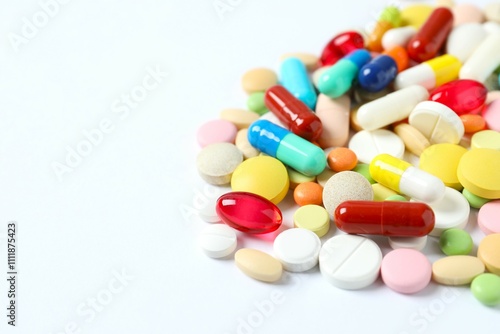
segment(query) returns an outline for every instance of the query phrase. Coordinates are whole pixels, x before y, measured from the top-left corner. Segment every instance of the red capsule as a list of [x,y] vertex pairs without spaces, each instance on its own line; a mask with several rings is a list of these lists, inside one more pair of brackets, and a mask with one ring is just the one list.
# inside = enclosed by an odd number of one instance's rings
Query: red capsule
[[335,64],[339,60],[352,51],[359,49],[364,47],[364,40],[362,35],[355,31],[347,31],[337,35],[327,44],[323,50],[320,58],[320,62],[321,66],[326,66]]
[[322,124],[320,119],[304,103],[293,96],[287,89],[279,85],[277,85],[270,88],[266,91],[264,101],[267,108],[276,115],[281,122],[293,133],[310,141],[315,141],[321,136],[322,130]]
[[436,57],[438,53],[445,41],[453,26],[453,14],[448,8],[440,7],[433,11],[429,17],[416,34],[409,42],[407,46],[408,56],[415,61],[420,63]]
[[282,220],[282,214],[279,208],[274,204],[265,198],[256,194],[245,192],[230,192],[219,197],[216,203],[216,212],[223,222],[233,228],[246,233],[253,234],[262,234],[272,232],[276,230],[281,226]]
[[375,234],[389,236],[412,237],[418,237],[427,235],[433,230],[435,223],[435,217],[433,211],[428,205],[418,202],[375,201],[345,201],[338,206],[334,213],[334,219],[338,228],[347,233],[356,234]]
[[429,100],[441,103],[449,107],[459,116],[466,114],[475,114],[480,113],[483,109],[486,101],[488,90],[483,84],[477,81],[466,79],[459,80],[455,80],[445,84],[434,90],[430,95]]

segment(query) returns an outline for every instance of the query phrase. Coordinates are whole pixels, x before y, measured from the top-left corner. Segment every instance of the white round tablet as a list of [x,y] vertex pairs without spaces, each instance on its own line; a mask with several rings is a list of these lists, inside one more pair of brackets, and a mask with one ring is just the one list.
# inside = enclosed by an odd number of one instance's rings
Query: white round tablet
[[374,157],[380,154],[385,153],[389,154],[398,158],[403,158],[405,147],[404,143],[400,137],[391,131],[383,129],[377,129],[379,130],[369,131],[364,130],[356,133],[351,139],[348,146],[351,150],[355,152],[358,159],[358,161],[369,164]]
[[406,248],[417,250],[422,250],[425,246],[427,242],[427,236],[422,236],[424,237],[390,237],[388,238],[389,244],[393,249]]
[[371,240],[364,237],[353,235],[339,235],[327,240],[321,249],[319,257],[320,270],[325,279],[338,288],[347,289],[360,289],[371,285],[378,277],[382,260],[382,254],[380,249],[376,243]]
[[200,246],[207,256],[214,258],[219,258],[224,257],[232,253],[235,249],[237,245],[237,237],[235,231],[230,227],[224,224],[214,224],[206,227],[199,236],[198,239],[199,246]]
[[433,210],[435,217],[435,226],[429,235],[434,236],[440,236],[443,231],[452,228],[464,229],[468,221],[470,210],[470,206],[466,198],[458,191],[446,186],[444,196],[439,200],[431,203],[427,203]]
[[464,125],[460,118],[453,110],[441,103],[432,101],[419,102],[410,114],[409,119],[409,124],[418,130],[429,140],[431,144],[447,143],[458,144],[464,134]]
[[282,264],[284,269],[291,272],[301,272],[306,271],[314,267],[318,262],[319,253],[321,248],[321,242],[318,236],[312,231],[302,228],[293,228],[281,232],[276,238],[274,242],[274,252],[275,256]]

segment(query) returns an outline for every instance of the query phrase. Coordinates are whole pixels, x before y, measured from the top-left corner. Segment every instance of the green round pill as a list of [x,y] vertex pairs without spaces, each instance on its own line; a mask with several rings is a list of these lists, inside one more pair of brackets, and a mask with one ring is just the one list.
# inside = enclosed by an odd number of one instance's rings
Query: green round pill
[[463,196],[466,198],[469,203],[471,207],[478,209],[491,200],[486,198],[480,197],[471,193],[466,189],[464,188],[462,192]]
[[446,230],[441,234],[439,242],[440,247],[444,254],[449,256],[454,255],[468,255],[471,251],[473,247],[473,242],[472,238],[469,233],[460,229],[452,228],[447,230]]
[[401,26],[402,23],[401,14],[399,10],[396,6],[389,6],[384,9],[380,15],[380,21],[385,21],[391,23],[393,27],[397,27]]
[[371,176],[370,172],[369,171],[369,165],[367,164],[362,163],[358,163],[354,169],[352,170],[355,172],[359,173],[365,177],[370,183],[371,184],[375,184],[376,182]]
[[500,276],[490,273],[484,273],[479,275],[472,281],[471,286],[471,290],[476,299],[478,299],[482,303],[488,306],[495,306],[500,304]]
[[251,94],[250,94],[247,100],[247,105],[248,109],[260,115],[261,115],[265,114],[268,110],[264,102],[264,92],[256,92]]
[[384,200],[389,201],[407,201],[407,200],[404,196],[400,195],[392,195],[388,197]]

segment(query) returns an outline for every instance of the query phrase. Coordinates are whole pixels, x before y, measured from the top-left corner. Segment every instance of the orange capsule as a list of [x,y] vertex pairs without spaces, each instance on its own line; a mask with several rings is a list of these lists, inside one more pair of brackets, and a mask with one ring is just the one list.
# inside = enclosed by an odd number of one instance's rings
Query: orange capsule
[[383,51],[382,42],[382,38],[385,33],[386,32],[391,29],[394,28],[392,24],[386,21],[381,20],[383,21],[378,21],[373,30],[369,35],[366,41],[366,46],[368,50],[377,52],[381,52]]
[[400,46],[396,46],[392,48],[383,52],[383,54],[384,54],[393,58],[396,63],[398,69],[398,73],[408,68],[409,64],[409,57],[405,47]]
[[462,121],[464,126],[465,132],[471,134],[479,131],[485,129],[486,125],[486,123],[484,119],[481,115],[475,114],[465,114],[460,116],[460,118]]
[[356,154],[351,149],[344,147],[338,147],[329,152],[327,159],[328,164],[331,169],[336,172],[347,171],[351,170],[355,168],[358,160]]
[[305,182],[298,185],[295,189],[293,194],[295,202],[300,206],[308,205],[309,204],[322,205],[323,201],[322,200],[322,194],[323,190],[322,186],[317,183],[313,182]]

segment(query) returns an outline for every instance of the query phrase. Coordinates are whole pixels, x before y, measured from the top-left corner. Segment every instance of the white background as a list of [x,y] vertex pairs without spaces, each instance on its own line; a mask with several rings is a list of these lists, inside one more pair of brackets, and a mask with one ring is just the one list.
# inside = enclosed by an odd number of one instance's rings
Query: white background
[[[230,260],[212,260],[203,255],[196,245],[196,235],[206,224],[191,213],[208,195],[193,163],[199,150],[195,138],[196,128],[205,121],[216,118],[222,108],[244,107],[246,97],[240,87],[240,74],[253,67],[265,66],[277,69],[280,54],[298,50],[317,54],[334,34],[348,28],[369,26],[389,0],[365,1],[267,1],[233,0],[232,10],[219,15],[212,0],[182,1],[90,1],[76,0],[60,5],[53,17],[16,48],[9,40],[13,33],[22,36],[22,27],[42,10],[37,0],[1,1],[0,20],[0,229],[5,238],[7,221],[18,221],[18,326],[14,329],[6,325],[5,239],[1,240],[0,327],[2,333],[220,333],[244,333],[359,333],[364,332],[393,333],[498,331],[499,308],[486,308],[475,300],[467,287],[448,288],[432,284],[417,295],[401,295],[385,287],[379,279],[372,287],[358,291],[344,291],[331,286],[321,276],[318,269],[303,274],[287,274],[279,284],[264,284],[244,276]],[[64,164],[69,151],[85,141],[83,132],[98,128],[102,120],[112,123],[112,130],[59,181],[53,168],[54,162]],[[141,84],[150,69],[168,73],[129,114],[115,113],[123,94],[129,94]],[[240,245],[272,252],[272,242],[260,238],[240,236]],[[424,250],[433,261],[441,256],[435,238]],[[291,226],[290,195],[282,205],[285,212],[285,226]],[[98,297],[106,304],[93,314],[88,303]],[[476,228],[474,211],[468,228],[478,241],[482,235]],[[389,250],[386,239],[377,239],[385,254]],[[119,272],[128,277],[123,284],[115,279]],[[271,296],[280,297],[269,308]],[[258,305],[267,305],[263,316]],[[397,2],[403,7],[412,1]]]

